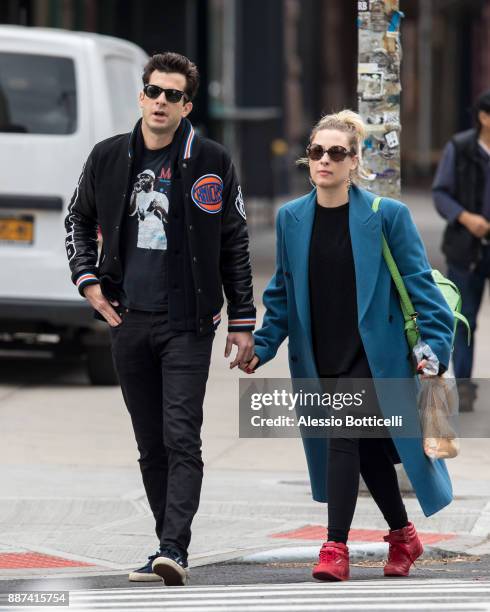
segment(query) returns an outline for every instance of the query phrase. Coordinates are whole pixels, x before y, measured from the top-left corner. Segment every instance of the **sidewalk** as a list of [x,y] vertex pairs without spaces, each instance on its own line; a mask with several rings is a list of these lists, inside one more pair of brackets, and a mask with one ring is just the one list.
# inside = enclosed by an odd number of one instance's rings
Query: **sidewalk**
[[[89,387],[79,371],[65,371],[60,378],[31,384],[4,381],[0,385],[2,489],[0,493],[0,579],[110,573],[123,573],[139,565],[157,548],[153,523],[141,483],[134,440],[119,389]],[[268,562],[274,559],[313,560],[325,535],[326,506],[311,501],[305,461],[300,439],[238,439],[238,372],[229,370],[223,355],[226,331],[221,324],[216,337],[206,399],[203,448],[206,471],[200,509],[193,527],[193,538],[190,553],[191,566],[238,558],[246,562]],[[490,554],[490,447],[488,439],[462,440],[460,457],[447,462],[453,479],[455,502],[431,518],[424,517],[414,496],[405,494],[407,512],[423,536],[427,555]],[[384,557],[387,546],[381,541],[387,527],[370,497],[361,493],[356,510],[350,544],[354,559],[367,555],[376,560]],[[272,271],[274,236],[270,231],[253,236],[257,304]],[[481,316],[476,349],[477,377],[485,377],[490,366],[490,347],[483,340],[490,336],[490,302],[487,294]],[[274,361],[261,369],[261,377],[288,377],[285,342]],[[424,218],[424,228],[433,233],[439,229],[437,218],[431,220],[425,200],[414,198],[413,211]],[[480,398],[476,410],[487,411],[487,398]],[[258,320],[262,320],[263,308],[259,305]]]

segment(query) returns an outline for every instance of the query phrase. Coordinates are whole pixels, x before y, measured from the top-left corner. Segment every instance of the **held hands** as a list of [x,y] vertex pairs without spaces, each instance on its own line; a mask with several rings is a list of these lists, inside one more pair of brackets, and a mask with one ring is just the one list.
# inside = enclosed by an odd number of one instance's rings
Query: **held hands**
[[248,374],[254,374],[255,370],[258,365],[260,360],[258,356],[256,354],[249,363],[240,364],[238,368]]
[[234,344],[238,347],[237,353],[235,359],[230,364],[230,369],[232,369],[238,365],[243,370],[254,356],[254,340],[252,332],[228,332],[224,355],[227,359],[231,353]]
[[102,292],[99,284],[93,284],[86,287],[83,291],[85,297],[93,308],[99,312],[105,319],[111,327],[116,327],[123,322],[112,306],[118,306],[118,301],[109,302],[105,297]]
[[467,211],[463,211],[458,217],[459,222],[463,225],[475,236],[479,238],[485,237],[490,230],[490,224],[484,216],[478,214],[472,213]]

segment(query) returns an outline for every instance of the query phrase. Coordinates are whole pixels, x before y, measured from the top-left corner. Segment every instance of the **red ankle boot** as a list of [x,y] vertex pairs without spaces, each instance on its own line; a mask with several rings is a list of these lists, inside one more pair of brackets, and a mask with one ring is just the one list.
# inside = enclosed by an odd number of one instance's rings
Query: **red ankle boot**
[[345,544],[337,542],[329,541],[323,544],[319,554],[319,562],[313,569],[312,574],[315,579],[325,581],[341,581],[349,579],[349,549]]
[[401,529],[395,530],[391,530],[387,536],[384,536],[384,540],[389,542],[389,549],[388,560],[384,567],[384,576],[408,576],[411,565],[423,554],[423,546],[413,525],[410,521],[407,526]]

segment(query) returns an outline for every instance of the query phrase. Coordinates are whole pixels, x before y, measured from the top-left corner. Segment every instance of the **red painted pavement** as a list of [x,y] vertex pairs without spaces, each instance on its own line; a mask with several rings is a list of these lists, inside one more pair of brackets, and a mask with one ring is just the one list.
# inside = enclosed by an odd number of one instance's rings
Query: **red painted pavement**
[[[270,537],[277,538],[300,540],[317,540],[324,541],[326,538],[326,528],[321,525],[308,525],[298,529],[286,532],[271,534]],[[349,541],[354,542],[383,542],[383,536],[387,535],[388,531],[377,530],[351,529],[349,533]],[[417,532],[423,544],[433,544],[444,540],[448,540],[456,537],[456,534],[428,533],[423,533]]]
[[33,552],[25,552],[23,553],[0,553],[0,569],[15,569],[38,568],[52,568],[75,567],[84,567],[93,566],[93,564],[70,560],[59,557]]

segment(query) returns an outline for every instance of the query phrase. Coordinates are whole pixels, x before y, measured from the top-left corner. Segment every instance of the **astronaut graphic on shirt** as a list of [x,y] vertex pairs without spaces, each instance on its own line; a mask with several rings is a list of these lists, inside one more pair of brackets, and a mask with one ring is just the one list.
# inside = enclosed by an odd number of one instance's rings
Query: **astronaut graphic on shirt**
[[161,191],[154,191],[155,179],[155,173],[150,169],[146,169],[137,175],[137,180],[135,181],[130,200],[129,211],[130,216],[137,215],[138,221],[138,234],[137,247],[142,249],[163,250],[167,250],[167,240],[166,231],[168,220],[169,201],[167,195]]

